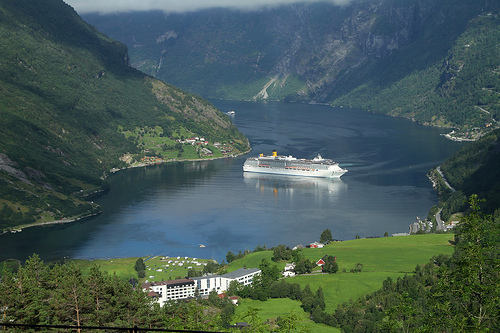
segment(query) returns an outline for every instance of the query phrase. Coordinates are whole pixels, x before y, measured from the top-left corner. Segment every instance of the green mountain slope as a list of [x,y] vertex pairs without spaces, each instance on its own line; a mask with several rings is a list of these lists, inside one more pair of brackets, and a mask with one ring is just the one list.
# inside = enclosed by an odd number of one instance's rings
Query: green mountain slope
[[444,186],[440,185],[441,193],[440,197],[443,207],[442,215],[445,220],[453,213],[460,211],[464,211],[467,207],[465,200],[472,194],[477,194],[479,198],[485,198],[484,209],[486,213],[492,214],[496,212],[496,216],[500,211],[500,142],[499,143],[500,130],[496,130],[483,137],[478,141],[467,145],[445,162],[441,167],[443,173],[449,183],[457,192],[452,192]]
[[[484,128],[498,112],[498,66],[500,62],[500,54],[497,47],[499,2],[486,0],[357,0],[341,7],[325,2],[289,5],[252,11],[241,11],[226,9],[213,9],[189,13],[136,12],[105,15],[87,14],[83,17],[100,30],[129,46],[132,65],[152,75],[207,97],[233,99],[261,99],[329,103],[362,108],[384,113],[411,118],[423,123],[464,128],[479,126]],[[490,115],[478,108],[484,106]]]
[[461,128],[486,127],[496,127],[496,119],[500,118],[500,50],[498,46],[500,42],[500,19],[497,15],[485,14],[472,19],[468,24],[467,28],[457,39],[443,58],[422,70],[416,71],[389,85],[379,85],[376,79],[371,79],[365,84],[358,87],[346,95],[335,100],[333,104],[369,109],[397,116],[402,116],[413,119],[422,123],[443,126],[456,126]]
[[0,2],[0,129],[0,230],[22,224],[58,220],[68,217],[80,217],[100,211],[98,206],[82,200],[86,196],[107,187],[103,179],[111,168],[127,166],[118,159],[124,155],[141,153],[138,144],[144,143],[137,137],[126,137],[123,133],[154,128],[172,142],[181,134],[201,136],[211,141],[233,142],[233,152],[237,153],[248,149],[247,139],[235,128],[228,117],[203,100],[152,78],[128,66],[129,59],[125,45],[108,38],[80,19],[74,10],[61,0],[8,0]]

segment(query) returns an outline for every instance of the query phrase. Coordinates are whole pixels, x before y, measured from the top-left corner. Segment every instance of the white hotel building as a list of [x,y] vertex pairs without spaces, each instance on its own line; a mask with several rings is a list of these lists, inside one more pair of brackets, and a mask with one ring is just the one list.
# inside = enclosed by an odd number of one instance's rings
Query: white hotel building
[[178,279],[176,280],[164,281],[158,282],[144,283],[142,287],[144,291],[149,291],[148,296],[157,298],[157,301],[161,306],[169,300],[175,300],[193,297],[195,292],[195,284],[193,280],[189,279]]
[[202,277],[196,277],[192,279],[181,279],[166,281],[146,283],[142,285],[144,291],[149,291],[148,296],[157,297],[157,301],[161,306],[170,300],[175,300],[189,298],[195,296],[195,291],[198,290],[200,296],[207,295],[212,291],[215,291],[219,294],[228,289],[231,282],[236,281],[243,285],[248,285],[252,284],[253,278],[256,274],[260,274],[262,270],[255,268],[241,268],[233,272],[222,275],[210,275]]

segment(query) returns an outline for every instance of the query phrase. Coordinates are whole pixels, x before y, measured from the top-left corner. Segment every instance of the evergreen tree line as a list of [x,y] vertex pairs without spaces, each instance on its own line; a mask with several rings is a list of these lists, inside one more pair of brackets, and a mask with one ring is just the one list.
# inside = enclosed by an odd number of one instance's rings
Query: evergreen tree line
[[433,258],[425,265],[416,267],[413,275],[407,275],[394,281],[389,278],[383,282],[383,286],[380,290],[350,302],[340,305],[333,314],[316,314],[312,311],[312,320],[341,328],[345,332],[408,332],[412,331],[431,332],[462,332],[466,331],[483,332],[500,331],[500,219],[481,213],[479,206],[480,201],[474,194],[469,200],[470,209],[468,215],[464,218],[456,229],[456,235],[452,243],[456,249],[451,257],[441,255]]
[[[169,301],[162,307],[139,288],[135,289],[127,282],[100,269],[99,265],[94,265],[88,274],[83,274],[81,269],[71,262],[66,264],[46,264],[41,261],[38,255],[34,255],[14,273],[5,264],[0,284],[0,322],[5,323],[40,325],[59,325],[125,327],[156,328],[176,330],[231,331],[231,323],[237,320],[251,322],[251,326],[245,329],[250,332],[270,331],[281,332],[302,331],[298,315],[293,313],[280,318],[278,326],[264,324],[259,320],[257,309],[250,309],[235,319],[235,306],[227,296],[220,298],[214,290],[207,299],[195,299],[187,301]],[[143,262],[137,261],[136,268],[140,271],[143,267]],[[280,284],[287,287],[290,285],[281,280]],[[309,290],[307,294],[311,297],[315,296]],[[262,278],[259,288],[264,287]],[[300,291],[301,287],[294,285]]]
[[143,292],[134,291],[130,284],[124,281],[115,275],[111,275],[94,265],[88,275],[83,275],[82,270],[72,263],[61,265],[45,265],[37,255],[33,255],[16,273],[11,273],[5,266],[0,285],[0,296],[1,322],[9,322],[26,324],[45,325],[130,326],[148,325],[148,309],[152,307],[150,301]]

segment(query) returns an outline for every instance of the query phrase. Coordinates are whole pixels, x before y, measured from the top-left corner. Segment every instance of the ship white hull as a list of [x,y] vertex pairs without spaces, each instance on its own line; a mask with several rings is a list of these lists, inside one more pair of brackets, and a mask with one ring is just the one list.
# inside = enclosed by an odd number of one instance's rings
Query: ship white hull
[[319,155],[313,159],[298,159],[291,156],[278,156],[276,151],[273,151],[273,156],[265,156],[262,154],[258,157],[251,157],[246,160],[243,166],[243,170],[246,172],[292,176],[308,177],[325,178],[339,178],[348,171],[341,168],[338,163],[335,162],[330,159],[324,159]]
[[340,170],[299,170],[295,169],[273,168],[267,168],[243,165],[243,172],[249,172],[269,174],[275,174],[291,176],[309,177],[326,178],[339,178],[348,171],[338,168]]

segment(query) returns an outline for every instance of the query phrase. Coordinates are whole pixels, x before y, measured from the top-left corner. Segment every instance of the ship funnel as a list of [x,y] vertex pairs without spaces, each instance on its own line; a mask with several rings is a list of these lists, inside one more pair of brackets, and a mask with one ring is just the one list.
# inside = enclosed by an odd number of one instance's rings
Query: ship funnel
[[272,155],[273,157],[277,157],[278,155],[277,156],[277,151],[275,150],[273,150]]
[[263,157],[265,155],[262,153],[260,153],[260,157]]

